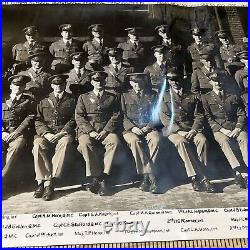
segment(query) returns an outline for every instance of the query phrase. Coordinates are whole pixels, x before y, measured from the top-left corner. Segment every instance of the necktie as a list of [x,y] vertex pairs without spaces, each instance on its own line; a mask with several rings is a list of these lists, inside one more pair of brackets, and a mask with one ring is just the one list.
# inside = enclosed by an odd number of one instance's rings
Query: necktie
[[118,65],[114,65],[114,68],[117,74],[118,71]]
[[76,73],[78,78],[81,78],[81,72],[79,71],[77,72]]
[[219,91],[219,97],[222,101],[224,96],[223,91]]
[[135,41],[134,44],[135,49],[137,49],[137,43]]
[[58,94],[56,97],[56,101],[58,104],[60,100]]
[[102,42],[103,41],[99,40],[100,47],[102,47]]
[[100,99],[101,98],[101,94],[99,93],[97,93],[97,98]]
[[68,40],[66,43],[66,47],[69,48],[70,46],[70,42]]

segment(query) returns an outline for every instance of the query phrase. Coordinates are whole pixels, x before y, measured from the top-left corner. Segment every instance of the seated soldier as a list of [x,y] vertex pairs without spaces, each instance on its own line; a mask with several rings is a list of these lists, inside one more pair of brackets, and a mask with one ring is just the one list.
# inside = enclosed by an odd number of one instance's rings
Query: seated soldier
[[77,132],[79,144],[78,149],[83,156],[86,163],[86,177],[92,177],[92,181],[89,186],[89,190],[94,193],[98,194],[101,196],[108,194],[109,190],[109,184],[108,176],[110,175],[113,164],[120,145],[120,141],[116,133],[120,122],[120,111],[118,99],[116,95],[106,91],[105,88],[107,74],[103,71],[95,71],[90,73],[91,83],[95,89],[89,93],[80,95],[76,106],[75,117],[77,125]]
[[109,65],[104,67],[104,70],[108,75],[106,79],[106,84],[105,89],[113,93],[121,93],[125,91],[128,87],[126,83],[127,83],[127,74],[132,73],[134,70],[133,66],[132,68],[128,63],[126,63],[122,60],[122,56],[123,50],[118,48],[110,48],[106,51],[109,57],[110,63]]
[[[198,65],[194,71],[193,70],[191,81],[191,90],[193,93],[200,94],[204,94],[211,90],[212,88],[210,84],[209,83],[209,77],[208,77],[210,73],[218,69],[215,62],[214,55],[214,47],[209,45],[209,46],[204,47],[200,52],[200,61],[201,63],[199,67]],[[227,71],[222,70],[221,72],[223,76],[223,81],[225,81],[225,86],[229,92],[235,94],[239,94],[239,89],[235,80]]]
[[126,91],[121,97],[121,101],[123,116],[123,123],[124,129],[123,136],[132,152],[135,162],[138,174],[143,176],[143,180],[139,188],[144,192],[159,193],[155,176],[155,162],[157,158],[159,150],[159,142],[160,140],[158,131],[156,130],[157,122],[152,119],[152,114],[157,101],[157,93],[148,89],[146,85],[146,81],[147,75],[143,73],[131,73],[133,74],[128,74],[130,83],[133,89]]
[[143,44],[139,39],[139,35],[140,28],[136,27],[132,27],[134,28],[127,28],[124,30],[128,32],[128,40],[125,42],[119,43],[117,47],[123,49],[123,59],[129,63],[133,67],[134,67],[137,72],[139,72],[144,69],[145,65],[145,49]]
[[3,168],[2,172],[3,184],[6,185],[8,176],[14,169],[18,167],[18,161],[20,156],[24,151],[29,135],[30,137],[29,130],[32,125],[34,119],[35,113],[35,103],[31,96],[24,93],[26,83],[30,81],[30,77],[23,75],[15,75],[9,78],[11,94],[7,99],[3,101],[2,106],[2,147],[3,158],[2,158],[5,163],[3,163]]
[[[211,193],[215,192],[215,189],[203,173],[203,169],[207,164],[207,141],[202,132],[204,120],[203,111],[201,102],[196,95],[190,92],[185,92],[183,88],[181,79],[177,71],[173,69],[168,69],[167,78],[170,86],[170,90],[164,94],[160,116],[164,127],[162,130],[164,135],[174,144],[177,149],[180,156],[184,163],[188,177],[192,179],[193,191],[203,191]],[[197,154],[192,150],[192,142],[196,146]]]
[[73,38],[73,29],[71,24],[63,24],[59,26],[59,31],[60,29],[62,38],[55,42],[50,45],[49,50],[51,54],[54,58],[51,65],[51,69],[56,71],[59,74],[64,73],[71,69],[71,64],[70,55],[75,52],[79,52],[82,51],[81,44],[81,42]]
[[203,106],[205,110],[205,114],[207,118],[215,139],[219,144],[229,163],[234,171],[236,184],[237,184],[242,188],[247,188],[247,175],[243,179],[241,172],[240,163],[237,158],[230,144],[234,139],[238,142],[243,159],[246,166],[248,166],[248,138],[246,130],[247,122],[246,116],[242,102],[238,97],[227,92],[224,87],[224,83],[221,79],[219,72],[215,72],[210,75],[210,83],[212,87],[212,91],[203,96]]
[[92,88],[88,75],[90,72],[89,70],[85,69],[85,65],[86,61],[84,52],[76,52],[71,54],[71,58],[72,64],[75,67],[67,74],[69,77],[67,80],[66,92],[73,94],[77,98],[78,98],[80,94],[90,91]]
[[64,168],[70,161],[71,152],[73,145],[75,129],[74,110],[75,112],[75,99],[69,94],[65,92],[66,84],[66,79],[69,77],[65,75],[54,75],[49,78],[53,92],[49,94],[49,96],[40,101],[37,107],[37,114],[35,122],[35,127],[37,134],[35,137],[33,150],[36,179],[38,186],[34,194],[34,198],[41,198],[46,201],[53,199],[54,193],[53,179],[61,177]]
[[52,90],[48,79],[51,75],[52,74],[45,69],[46,59],[48,55],[46,53],[42,52],[39,50],[35,50],[35,53],[33,53],[27,58],[30,60],[31,66],[28,70],[19,73],[29,76],[32,80],[30,82],[26,84],[26,90],[32,94],[36,100],[40,101],[42,99],[48,94],[52,91]]

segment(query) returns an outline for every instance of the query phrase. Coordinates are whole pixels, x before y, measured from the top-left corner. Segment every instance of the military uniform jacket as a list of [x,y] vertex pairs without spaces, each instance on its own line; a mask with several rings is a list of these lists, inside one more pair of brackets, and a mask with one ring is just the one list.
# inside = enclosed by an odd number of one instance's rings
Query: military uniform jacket
[[[195,69],[192,74],[191,81],[192,86],[191,87],[191,91],[195,93],[199,93],[201,90],[201,93],[204,93],[212,89],[212,87],[209,82],[209,76],[208,78],[209,72],[204,66],[203,66]],[[231,92],[229,93],[238,94],[239,92],[239,90],[235,81],[233,77],[230,76],[228,72],[224,71],[223,74],[223,79],[222,77],[223,84],[227,91]]]
[[69,47],[67,47],[62,38],[59,40],[51,44],[49,48],[50,53],[55,57],[55,59],[52,63],[52,65],[54,65],[60,62],[68,64],[71,64],[70,55],[71,53],[78,52],[82,51],[81,44],[81,42],[75,39],[72,39],[72,41]]
[[51,74],[42,70],[41,72],[37,73],[35,72],[33,68],[29,68],[28,70],[21,72],[18,74],[23,74],[29,76],[31,79],[31,81],[26,84],[26,90],[27,90],[33,94],[36,99],[37,97],[40,101],[42,99],[52,91],[51,86],[48,80],[48,79],[51,75]]
[[123,58],[124,60],[133,59],[138,59],[138,58],[142,59],[144,56],[144,50],[145,50],[143,45],[139,40],[138,45],[138,46],[134,47],[136,46],[129,40],[125,41],[127,42],[119,43],[117,47],[123,49]]
[[224,64],[225,64],[226,62],[227,64],[229,59],[233,59],[236,55],[237,51],[238,53],[239,51],[235,45],[230,44],[227,49],[225,46],[221,46],[220,48],[220,52],[222,60],[223,60]]
[[149,66],[148,66],[144,69],[144,73],[149,74],[151,81],[151,82],[153,89],[158,90],[159,90],[162,85],[163,85],[164,81],[166,78],[167,64],[161,68],[159,64],[156,61],[155,63]]
[[32,125],[33,121],[34,121],[35,111],[35,102],[31,96],[24,93],[23,93],[20,98],[21,99],[17,100],[13,103],[11,99],[10,98],[5,100],[2,104],[2,132],[7,132],[11,133],[15,131],[21,134],[26,134]]
[[14,60],[19,62],[23,62],[27,60],[29,55],[35,50],[38,49],[44,48],[44,46],[41,42],[37,42],[33,45],[29,45],[27,41],[26,42],[18,44],[15,45],[12,49],[12,55]]
[[108,75],[106,79],[106,84],[105,88],[109,91],[109,90],[112,91],[112,90],[118,93],[120,93],[124,91],[128,86],[127,87],[126,80],[127,74],[132,73],[134,72],[134,68],[129,66],[126,64],[122,63],[121,66],[121,68],[116,72],[114,68],[111,64],[103,68]]
[[120,121],[120,106],[116,95],[105,91],[100,99],[97,97],[93,91],[85,94],[80,95],[77,104],[75,112],[75,116],[77,127],[78,137],[84,134],[87,134],[93,131],[99,132],[103,130],[110,132],[115,132],[119,125]]
[[[189,131],[193,129],[200,132],[203,128],[204,120],[203,110],[201,100],[198,99],[196,95],[190,92],[183,93],[181,97],[179,96],[172,90],[164,93],[161,110],[160,116],[162,124],[164,125],[165,129],[169,129],[170,133],[174,133],[178,131]],[[174,94],[172,93],[173,103],[171,99],[170,91]],[[173,123],[171,127],[172,121]]]
[[247,91],[248,87],[248,70],[245,68],[243,68],[239,70],[235,73],[235,78],[238,85],[241,91],[242,92],[243,92]]
[[58,104],[53,92],[37,104],[37,113],[35,123],[35,128],[38,135],[41,136],[47,133],[58,133],[65,130],[68,134],[74,134],[75,126],[74,114],[75,108],[75,99],[69,94],[65,92],[59,102]]
[[202,97],[203,106],[205,111],[205,115],[207,118],[211,128],[213,132],[216,132],[223,128],[230,130],[237,128],[243,129],[246,124],[246,115],[244,110],[244,106],[241,99],[234,95],[229,94],[226,91],[222,100],[213,90]]
[[123,115],[123,126],[125,131],[130,131],[133,127],[137,127],[141,128],[148,125],[152,128],[156,127],[158,121],[153,122],[153,112],[157,102],[158,97],[156,92],[152,91],[144,91],[142,95],[143,96],[138,96],[135,91],[132,89],[127,91],[127,92],[122,94],[121,99],[121,103]]

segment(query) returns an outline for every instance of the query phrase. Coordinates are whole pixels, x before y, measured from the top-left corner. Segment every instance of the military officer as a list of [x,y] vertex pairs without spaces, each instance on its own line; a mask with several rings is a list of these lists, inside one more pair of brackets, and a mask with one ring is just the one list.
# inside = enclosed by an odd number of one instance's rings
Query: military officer
[[12,55],[15,62],[12,69],[14,74],[26,69],[27,67],[26,62],[30,53],[34,52],[34,50],[38,49],[46,51],[46,48],[39,37],[39,33],[37,27],[35,26],[30,26],[23,29],[23,30],[25,34],[26,41],[23,43],[16,44],[12,49]]
[[81,42],[73,38],[73,29],[71,24],[63,24],[59,26],[59,31],[60,29],[62,38],[59,40],[55,42],[50,45],[49,50],[52,55],[54,58],[51,65],[51,69],[52,69],[59,73],[64,73],[68,71],[71,67],[71,64],[70,55],[75,52],[79,52],[82,51],[81,44]]
[[128,88],[127,83],[127,74],[134,72],[134,68],[127,64],[127,63],[123,62],[122,58],[123,50],[119,48],[109,48],[107,51],[109,57],[110,63],[109,65],[104,67],[104,71],[108,74],[106,81],[107,82],[105,88],[109,91],[115,93],[120,93],[124,91]]
[[69,77],[65,75],[54,75],[49,78],[53,92],[50,93],[49,96],[40,101],[37,107],[37,114],[35,122],[35,127],[37,135],[35,137],[33,150],[36,179],[38,186],[34,194],[34,198],[41,198],[46,201],[53,199],[54,194],[53,179],[56,178],[60,178],[64,168],[70,161],[70,154],[73,146],[75,126],[74,114],[75,108],[75,99],[69,94],[65,92],[66,84],[66,79]]
[[89,63],[90,64],[94,63],[100,66],[104,64],[105,63],[104,58],[107,49],[110,45],[110,42],[105,39],[107,38],[104,38],[104,28],[102,24],[93,24],[88,27],[88,28],[91,33],[91,35],[94,37],[90,40],[86,41],[83,45],[83,51],[87,53],[88,57],[87,67],[89,67]]
[[167,64],[171,67],[176,67],[183,76],[185,78],[191,77],[192,71],[192,67],[188,60],[188,57],[187,52],[181,45],[174,43],[171,36],[170,27],[167,25],[160,25],[155,28],[155,29],[160,37],[161,37],[161,45],[167,46],[166,47],[167,56],[166,54],[167,62]]
[[39,50],[37,50],[28,57],[28,59],[31,63],[31,67],[25,71],[19,73],[29,76],[31,80],[30,82],[26,84],[26,90],[30,92],[34,97],[35,99],[40,101],[42,99],[48,94],[52,91],[52,90],[48,79],[51,75],[52,74],[45,69],[46,59],[48,55],[44,52],[39,52]]
[[125,42],[119,43],[117,47],[123,49],[123,59],[128,62],[134,67],[137,72],[139,72],[144,69],[145,65],[145,49],[143,43],[139,41],[139,34],[140,28],[136,27],[132,27],[134,28],[127,28],[124,30],[128,32],[128,40]]
[[205,110],[205,114],[208,120],[210,126],[213,132],[215,140],[218,142],[230,165],[234,171],[236,184],[240,185],[241,188],[246,188],[247,184],[247,177],[243,178],[241,172],[240,168],[240,164],[230,144],[234,139],[238,142],[242,155],[245,164],[248,166],[248,138],[246,130],[246,122],[247,124],[246,116],[242,102],[238,97],[227,92],[224,87],[224,84],[221,80],[221,76],[219,72],[215,72],[210,75],[210,80],[209,82],[212,86],[212,91],[203,96],[203,105]]
[[92,181],[89,187],[90,191],[94,193],[97,193],[102,196],[107,194],[109,190],[109,185],[108,176],[110,175],[112,167],[115,161],[115,157],[120,147],[120,140],[116,133],[120,122],[120,113],[119,104],[117,96],[105,90],[106,78],[108,74],[103,71],[95,71],[90,73],[91,83],[93,86],[93,91],[80,95],[76,106],[75,117],[77,125],[77,131],[79,144],[78,149],[85,159],[86,165],[86,177],[92,177]]
[[85,70],[86,57],[84,52],[76,52],[71,54],[71,56],[72,64],[74,68],[67,74],[69,77],[67,80],[66,92],[73,94],[76,98],[82,93],[92,90],[90,82],[89,75],[90,71],[86,69]]
[[5,162],[3,165],[2,175],[4,184],[6,184],[8,176],[12,172],[15,167],[18,167],[18,160],[24,149],[26,145],[29,134],[29,129],[32,125],[34,119],[35,113],[35,103],[31,96],[24,93],[26,83],[30,81],[30,77],[23,75],[14,75],[8,79],[10,84],[10,88],[11,92],[9,97],[4,100],[2,104],[2,147],[3,159]]
[[139,188],[143,191],[154,193],[159,193],[155,176],[155,164],[159,150],[159,143],[160,139],[159,134],[156,128],[158,120],[151,119],[157,102],[157,93],[147,88],[146,83],[147,74],[141,73],[131,73],[133,74],[128,74],[130,83],[133,88],[122,94],[121,101],[123,116],[123,123],[124,129],[123,136],[133,154],[138,174],[143,176],[143,180]]
[[[188,177],[192,178],[192,184],[194,191],[215,192],[215,189],[203,173],[203,169],[207,164],[207,142],[206,137],[202,134],[204,119],[202,105],[201,101],[193,93],[184,91],[181,78],[176,70],[170,68],[167,73],[167,77],[170,87],[169,91],[165,92],[162,103],[161,114],[160,112],[161,121],[164,126],[163,130],[163,135],[167,137],[176,147],[180,156],[184,163]],[[192,142],[196,147],[198,158],[192,150]]]
[[[215,62],[214,55],[214,51],[213,46],[207,45],[209,46],[204,47],[199,53],[200,53],[200,60],[201,64],[193,71],[191,79],[191,91],[195,93],[199,93],[204,94],[209,91],[210,91],[212,87],[209,83],[209,74],[214,71],[218,69]],[[226,84],[225,83],[225,88],[232,93],[239,93],[239,90],[236,83],[235,79],[226,71],[222,70],[223,74],[223,80]]]
[[156,62],[149,66],[148,66],[144,69],[144,73],[149,75],[150,79],[151,79],[152,89],[157,92],[160,91],[166,78],[166,73],[167,67],[169,67],[166,56],[166,47],[161,45],[157,45],[159,46],[153,46],[152,49],[154,53],[154,57],[156,58]]
[[218,49],[214,44],[208,43],[209,42],[205,41],[206,29],[201,29],[196,27],[196,28],[191,29],[192,36],[194,40],[194,41],[187,49],[191,58],[193,63],[192,64],[193,70],[195,70],[200,64],[200,52],[203,48],[208,46],[213,47],[214,53],[214,58],[216,65],[217,68],[223,69],[223,65],[222,60]]
[[225,30],[220,30],[216,32],[217,35],[221,44],[220,49],[220,53],[222,60],[224,64],[224,67],[233,77],[237,69],[241,66],[239,62],[237,62],[237,58],[236,54],[240,51],[239,50],[236,45],[230,43],[229,38]]
[[238,85],[242,93],[246,92],[246,89],[248,89],[248,51],[243,51],[237,54],[239,56],[240,60],[243,65],[244,66],[235,73],[235,78]]

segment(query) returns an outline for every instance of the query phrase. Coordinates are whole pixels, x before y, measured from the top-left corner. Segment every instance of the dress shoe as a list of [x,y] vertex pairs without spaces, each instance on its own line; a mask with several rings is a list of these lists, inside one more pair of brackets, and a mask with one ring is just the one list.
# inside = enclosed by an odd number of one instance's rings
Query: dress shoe
[[106,180],[104,180],[100,182],[100,187],[98,193],[100,196],[104,196],[108,194],[109,191],[108,186],[106,182]]
[[208,179],[204,178],[201,182],[201,183],[203,187],[203,191],[207,192],[208,193],[215,193],[216,191],[216,190],[213,184],[211,184],[211,183]]
[[153,176],[152,176],[149,178],[150,184],[151,182],[150,187],[150,192],[153,194],[159,194],[160,192],[158,188],[156,178]]
[[53,189],[52,185],[48,186],[47,185],[44,189],[44,192],[42,198],[43,200],[48,201],[52,199],[54,195],[54,187]]
[[90,183],[88,187],[89,191],[95,194],[98,194],[100,187],[100,183],[97,178],[94,178],[92,182],[93,183]]
[[198,192],[202,192],[202,187],[200,183],[197,179],[198,178],[194,178],[193,180],[192,178],[192,184],[193,190]]
[[150,182],[148,176],[149,175],[144,175],[143,181],[142,182],[140,186],[139,187],[140,190],[145,192],[149,192],[150,190]]
[[241,174],[237,174],[236,176],[235,174],[235,184],[239,186],[240,188],[245,189],[247,188],[247,184],[246,186],[247,183],[244,178],[243,178]]
[[244,179],[243,177],[246,189],[248,189],[248,176],[244,176]]
[[33,197],[36,198],[42,198],[44,191],[44,185],[42,182],[41,185],[40,183],[34,193]]

